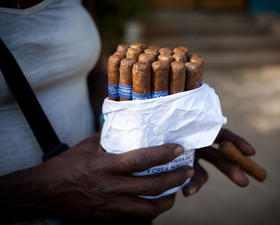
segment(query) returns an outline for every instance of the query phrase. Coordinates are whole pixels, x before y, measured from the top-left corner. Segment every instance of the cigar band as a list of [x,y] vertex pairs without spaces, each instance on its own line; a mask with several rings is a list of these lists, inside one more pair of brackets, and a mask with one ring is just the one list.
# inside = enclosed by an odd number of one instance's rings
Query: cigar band
[[114,98],[118,98],[119,96],[119,85],[113,85],[109,83],[108,84],[108,92],[109,96],[113,97]]
[[126,99],[131,99],[132,97],[132,88],[133,90],[132,86],[125,85],[119,84],[119,96]]
[[152,98],[151,93],[143,94],[139,94],[132,92],[132,100],[140,100],[151,99]]
[[156,92],[158,91],[152,91],[152,98],[156,98],[168,96],[168,92],[169,92],[167,89],[166,91],[162,91]]

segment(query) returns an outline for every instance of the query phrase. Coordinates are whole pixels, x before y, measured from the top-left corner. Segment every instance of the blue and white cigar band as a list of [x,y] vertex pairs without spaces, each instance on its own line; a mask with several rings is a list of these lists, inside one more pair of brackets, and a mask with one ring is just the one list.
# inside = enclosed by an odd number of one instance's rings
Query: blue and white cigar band
[[119,97],[119,85],[113,85],[109,83],[108,84],[108,93],[110,97],[117,98]]
[[169,91],[167,89],[166,91],[162,91],[158,92],[154,91],[152,93],[152,98],[158,98],[168,96]]
[[132,99],[132,88],[133,90],[132,86],[130,86],[119,84],[119,96],[126,99]]
[[139,94],[132,92],[132,100],[140,100],[151,99],[152,97],[151,93],[143,94]]

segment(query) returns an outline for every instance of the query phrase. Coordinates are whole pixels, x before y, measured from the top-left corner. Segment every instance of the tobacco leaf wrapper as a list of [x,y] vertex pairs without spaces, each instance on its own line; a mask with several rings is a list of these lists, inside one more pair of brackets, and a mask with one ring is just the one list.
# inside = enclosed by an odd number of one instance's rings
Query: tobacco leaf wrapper
[[132,99],[135,100],[139,100],[150,99],[151,97],[151,73],[150,64],[141,62],[138,62],[133,65],[132,73],[133,83],[133,88]]
[[120,73],[119,87],[119,91],[120,101],[132,100],[132,68],[135,62],[137,61],[134,59],[126,58],[121,60],[120,65],[119,73]]
[[143,50],[139,48],[128,48],[126,53],[126,57],[128,58],[132,58],[138,60],[139,55],[143,52]]
[[173,53],[173,50],[169,48],[162,48],[160,49],[159,50],[160,55],[161,54],[165,54],[170,55]]
[[167,62],[161,61],[157,61],[152,63],[152,98],[157,98],[161,97],[168,96],[169,90],[168,92],[169,80],[169,65]]
[[119,72],[120,62],[123,58],[124,57],[120,54],[114,54],[110,56],[108,60],[108,91],[109,99],[111,100],[118,101],[119,97],[119,92],[118,87],[119,89]]
[[201,86],[203,79],[203,63],[189,62],[185,64],[186,68],[186,84],[185,88],[186,90],[190,90],[195,89]]
[[186,67],[184,63],[175,61],[171,63],[170,80],[170,95],[175,94],[181,92],[183,92],[185,88],[186,78]]

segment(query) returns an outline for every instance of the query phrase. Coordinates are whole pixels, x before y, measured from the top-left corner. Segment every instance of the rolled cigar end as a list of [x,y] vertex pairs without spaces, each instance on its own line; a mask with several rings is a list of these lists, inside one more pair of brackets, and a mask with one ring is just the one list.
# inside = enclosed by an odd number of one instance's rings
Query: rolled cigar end
[[116,51],[119,52],[126,52],[129,47],[127,44],[119,44],[117,47]]
[[164,61],[156,61],[152,63],[152,97],[155,98],[167,96],[169,92],[168,88],[169,84],[169,63]]
[[183,92],[185,88],[186,72],[186,67],[184,63],[182,62],[175,61],[171,63],[171,69],[170,86],[170,95],[173,94],[181,92]]
[[137,42],[132,44],[131,43],[130,48],[140,48],[143,52],[146,47],[145,44],[139,43]]
[[108,60],[108,91],[109,99],[112,100],[118,101],[119,97],[118,89],[119,85],[119,70],[120,62],[123,58],[123,56],[118,54],[114,54],[110,56]]
[[124,58],[126,57],[126,51],[118,51],[113,54],[115,55],[119,55]]
[[171,55],[173,53],[172,49],[168,48],[161,48],[159,51],[160,54],[164,54]]
[[190,62],[192,58],[201,58],[198,54],[192,53],[193,54],[189,54],[189,60]]
[[190,62],[199,64],[200,65],[199,68],[199,72],[201,75],[201,79],[203,79],[204,69],[204,59],[197,55],[198,54],[192,54],[194,55],[190,58]]
[[115,53],[109,57],[108,62],[108,71],[112,71],[119,70],[120,61],[124,58],[122,54]]
[[139,56],[143,51],[139,48],[128,48],[127,50],[126,57],[128,58],[132,58],[137,60]]
[[168,54],[160,54],[158,57],[159,60],[162,61],[169,63],[170,64],[173,60],[174,62],[174,60],[173,56],[172,56]]
[[202,59],[199,55],[195,54],[191,54],[189,57],[190,62],[196,62],[204,64],[204,62],[203,57]]
[[188,58],[187,57],[185,54],[178,53],[174,53],[176,54],[173,54],[173,59],[174,57],[175,61],[179,62],[186,63]]
[[150,44],[149,49],[152,49],[158,51],[162,48],[156,45],[151,45]]
[[150,64],[155,61],[155,56],[149,53],[143,53],[139,55],[138,61],[141,62]]
[[136,61],[135,59],[127,58],[121,60],[120,65],[119,71],[120,75],[119,84],[119,91],[120,101],[127,101],[132,99],[132,68],[134,64]]
[[145,49],[144,52],[147,53],[154,55],[156,57],[158,57],[159,54],[158,50],[147,48],[149,49]]
[[202,66],[200,63],[196,63],[188,62],[189,63],[185,63],[186,68],[186,72],[187,76],[186,77],[186,82],[185,89],[187,90],[191,90],[200,87],[201,83],[203,79]]
[[132,98],[133,100],[137,100],[150,99],[151,97],[151,73],[150,64],[141,62],[138,62],[133,65],[132,73],[133,85],[133,89]]
[[219,149],[224,155],[227,159],[236,163],[244,170],[250,175],[259,181],[262,182],[264,181],[267,175],[265,169],[264,169],[261,167],[254,161],[248,157],[244,156],[237,148],[237,147],[230,142],[229,142],[226,141],[221,143]]
[[176,48],[172,51],[176,54],[183,54],[187,56],[188,56],[188,52],[189,52],[188,48],[184,46],[181,46]]

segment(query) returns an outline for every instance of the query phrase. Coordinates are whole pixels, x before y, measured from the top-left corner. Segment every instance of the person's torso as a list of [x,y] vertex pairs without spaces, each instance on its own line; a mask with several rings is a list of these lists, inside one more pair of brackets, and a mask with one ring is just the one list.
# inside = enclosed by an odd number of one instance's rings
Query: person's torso
[[[39,4],[24,10],[0,8],[0,36],[14,56],[34,91],[38,99],[61,141],[71,146],[92,135],[94,128],[93,116],[90,107],[86,79],[88,73],[96,63],[100,52],[100,41],[97,30],[90,16],[82,6],[80,0],[44,0]],[[30,167],[41,163],[42,152],[35,138],[5,81],[3,75],[0,70],[0,175],[9,173],[13,171]]]

